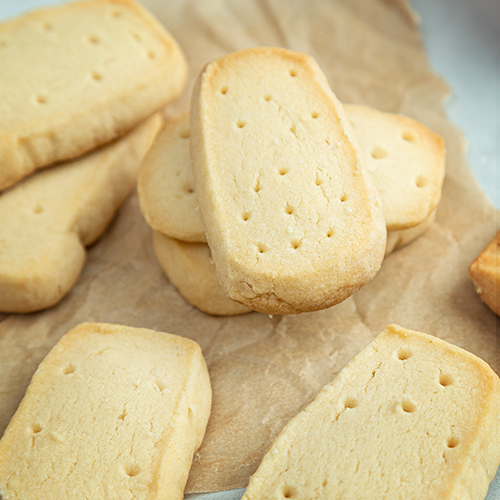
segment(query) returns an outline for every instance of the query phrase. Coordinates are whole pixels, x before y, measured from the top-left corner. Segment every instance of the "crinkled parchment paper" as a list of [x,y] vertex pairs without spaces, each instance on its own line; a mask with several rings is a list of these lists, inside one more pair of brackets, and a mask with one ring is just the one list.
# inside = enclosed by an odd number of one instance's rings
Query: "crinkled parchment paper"
[[166,111],[170,114],[187,109],[192,82],[204,63],[227,52],[258,45],[276,45],[306,52],[317,58],[338,98],[346,102],[367,104],[382,110],[410,115],[444,136],[448,148],[447,174],[436,224],[421,239],[389,256],[375,279],[347,301],[326,311],[275,318],[256,313],[238,317],[222,318],[208,316],[187,304],[164,276],[152,253],[150,230],[140,215],[136,195],[127,200],[110,229],[88,252],[88,262],[76,286],[58,306],[37,314],[1,316],[0,331],[0,433],[4,430],[39,362],[62,335],[81,321],[98,321],[145,327],[182,335],[200,342],[209,367],[214,394],[212,414],[205,440],[194,462],[187,491],[213,491],[245,486],[274,437],[288,420],[308,404],[322,386],[332,380],[336,373],[385,326],[392,322],[437,336],[481,356],[500,374],[500,347],[497,318],[477,297],[467,274],[468,265],[496,232],[496,211],[480,190],[466,162],[464,141],[458,130],[446,119],[443,102],[449,91],[445,83],[431,71],[414,18],[402,1],[362,0],[255,0],[179,1],[147,0],[143,1],[179,40],[187,55],[191,69],[189,85],[182,99]]

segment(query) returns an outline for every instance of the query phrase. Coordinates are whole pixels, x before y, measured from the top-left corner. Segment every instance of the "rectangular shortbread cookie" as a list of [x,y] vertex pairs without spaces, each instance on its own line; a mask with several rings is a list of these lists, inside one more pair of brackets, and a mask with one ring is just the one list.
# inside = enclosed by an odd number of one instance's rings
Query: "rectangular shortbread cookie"
[[381,333],[339,373],[332,383],[326,386],[309,406],[288,423],[277,438],[251,480],[242,500],[296,499],[389,500],[483,500],[500,462],[500,380],[487,364],[470,353],[434,337],[391,325]]
[[187,67],[183,53],[176,42],[157,20],[138,3],[133,0],[89,0],[34,11],[0,25],[0,87],[2,91],[0,102],[0,190],[8,187],[37,168],[78,156],[121,135],[162,107],[181,92],[186,79]]
[[42,362],[33,377],[25,396],[0,441],[0,496],[5,500],[113,500],[181,500],[194,452],[201,444],[210,411],[211,393],[208,373],[199,345],[186,338],[150,330],[103,324],[82,324],[73,329],[62,338]]
[[[356,137],[365,155],[368,171],[380,195],[388,233],[387,255],[396,247],[407,243],[426,230],[434,219],[435,208],[439,202],[445,169],[445,151],[443,139],[415,120],[405,116],[381,112],[366,106],[344,105],[346,116],[353,125]],[[147,222],[154,230],[183,241],[206,242],[205,230],[199,209],[189,152],[189,138],[190,134],[189,113],[187,112],[168,121],[141,165],[138,181],[138,188],[141,210]],[[408,229],[408,233],[399,233]]]
[[307,55],[278,48],[260,47],[227,55],[207,65],[194,86],[191,107],[191,155],[199,204],[218,279],[227,296],[256,310],[270,314],[296,313],[327,308],[344,300],[373,278],[381,264],[385,249],[386,230],[378,195],[365,169],[362,154],[343,110],[314,59]]
[[135,185],[139,165],[164,120],[158,112],[143,122],[122,138],[80,158],[37,172],[0,194],[0,290],[0,312],[30,312],[52,306],[68,292],[78,278],[85,260],[85,247],[94,242],[106,228],[116,211]]
[[469,275],[474,284],[476,292],[478,293],[482,301],[489,306],[491,310],[500,316],[500,231],[496,236],[478,256],[470,266],[469,271]]

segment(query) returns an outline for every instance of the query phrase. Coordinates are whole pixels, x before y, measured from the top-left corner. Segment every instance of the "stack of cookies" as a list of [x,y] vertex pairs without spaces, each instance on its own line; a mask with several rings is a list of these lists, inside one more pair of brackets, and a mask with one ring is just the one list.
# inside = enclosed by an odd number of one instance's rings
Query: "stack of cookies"
[[133,0],[92,0],[36,11],[0,25],[0,78],[2,89],[0,135],[0,287],[0,312],[29,312],[48,307],[58,302],[71,288],[80,274],[85,258],[85,248],[99,237],[120,205],[135,185],[138,167],[163,121],[160,110],[180,93],[185,83],[187,67],[183,53],[176,42],[152,16]]
[[195,306],[211,314],[238,314],[252,310],[273,314],[288,314],[325,309],[346,299],[374,277],[387,253],[419,236],[432,224],[441,193],[445,163],[444,143],[440,137],[413,119],[360,106],[342,105],[334,95],[316,62],[308,55],[277,48],[253,48],[225,56],[207,65],[199,76],[192,93],[191,115],[185,114],[166,124],[140,168],[138,186],[141,209],[154,234],[154,249],[159,262],[180,293]]

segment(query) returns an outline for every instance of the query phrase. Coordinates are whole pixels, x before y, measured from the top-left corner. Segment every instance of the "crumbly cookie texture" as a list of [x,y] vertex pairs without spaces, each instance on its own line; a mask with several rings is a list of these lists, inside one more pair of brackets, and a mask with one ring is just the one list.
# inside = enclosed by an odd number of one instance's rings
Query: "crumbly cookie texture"
[[350,499],[369,498],[375,500],[436,500],[483,499],[500,463],[500,380],[487,364],[473,355],[434,337],[391,325],[380,334],[339,373],[332,383],[326,386],[309,406],[286,425],[264,458],[243,496],[243,500],[293,499]]
[[141,5],[133,0],[89,0],[35,11],[1,24],[0,29],[0,86],[4,91],[0,102],[0,190],[5,189],[38,168],[60,161],[76,157],[125,133],[138,123],[157,111],[180,93],[185,83],[187,67],[183,53],[174,39]]
[[440,200],[445,171],[445,144],[441,137],[417,121],[402,115],[382,112],[366,106],[344,105],[346,113],[353,126],[354,132],[365,154],[368,170],[381,197],[384,216],[388,232],[412,228],[425,222],[436,208]]
[[161,114],[155,114],[127,135],[119,140],[79,159],[38,172],[0,194],[0,312],[31,312],[52,306],[60,300],[71,288],[79,276],[85,260],[85,247],[94,242],[106,228],[116,211],[135,185],[139,165],[163,121]]
[[207,65],[198,78],[193,90],[191,108],[191,154],[199,204],[219,282],[228,297],[256,310],[270,314],[296,313],[327,308],[344,300],[373,278],[382,263],[385,248],[386,230],[378,195],[364,167],[362,155],[343,110],[314,59],[307,55],[278,48],[255,48],[227,55]]
[[210,412],[211,391],[208,373],[199,345],[185,338],[151,330],[115,325],[86,323],[78,326],[64,336],[42,362],[35,373],[23,399],[0,441],[0,493],[5,500],[49,499],[54,500],[87,500],[118,499],[123,500],[182,499],[194,452],[201,444]]
[[171,238],[159,232],[153,231],[153,246],[155,254],[160,265],[171,282],[185,299],[194,306],[208,314],[225,316],[243,314],[252,311],[248,307],[233,301],[225,296],[216,278],[215,269],[210,253],[210,249],[206,243],[191,243]]
[[469,269],[469,275],[474,284],[475,289],[482,301],[488,305],[497,315],[500,315],[500,231],[496,236],[478,256],[471,265]]

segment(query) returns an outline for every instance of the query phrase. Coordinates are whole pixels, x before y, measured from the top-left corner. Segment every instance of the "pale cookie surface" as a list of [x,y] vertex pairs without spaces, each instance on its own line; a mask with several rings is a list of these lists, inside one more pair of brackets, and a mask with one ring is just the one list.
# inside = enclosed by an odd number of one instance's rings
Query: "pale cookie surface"
[[181,295],[194,306],[208,314],[217,315],[236,315],[251,312],[249,308],[226,297],[216,278],[215,269],[210,253],[210,249],[206,243],[190,243],[174,239],[155,231],[153,235],[153,245],[155,254],[159,263],[172,284],[176,287]]
[[194,452],[201,444],[210,412],[211,390],[207,368],[198,344],[185,338],[156,331],[116,325],[86,323],[78,326],[64,336],[40,364],[17,411],[11,420],[0,443],[0,493],[5,500],[49,499],[54,500],[115,500],[182,499]]
[[[439,137],[410,118],[381,112],[362,106],[344,105],[345,114],[356,126],[355,133],[368,161],[368,169],[380,194],[388,232],[386,255],[395,249],[411,242],[427,230],[435,219],[435,210],[422,220],[423,215],[439,201],[444,171],[444,148]],[[205,230],[199,208],[189,154],[189,114],[185,113],[170,121],[158,137],[141,166],[138,185],[142,213],[152,228],[174,238],[185,241],[206,242]],[[430,180],[426,185],[417,186],[417,178]],[[409,229],[394,229],[403,227]]]
[[190,133],[189,114],[185,113],[174,119],[167,122],[164,128],[159,134],[153,145],[141,165],[138,178],[138,192],[141,211],[149,226],[154,230],[183,241],[206,242],[205,231],[199,210],[195,189],[194,177],[192,172],[189,148],[189,137]]
[[270,314],[296,313],[327,308],[345,299],[373,278],[381,265],[385,246],[386,232],[378,195],[365,170],[361,153],[343,110],[314,59],[307,55],[278,48],[257,48],[230,54],[209,64],[200,75],[192,92],[190,145],[198,199],[219,282],[227,296],[256,310]]
[[331,499],[356,500],[367,498],[374,500],[483,500],[500,462],[500,380],[487,364],[473,355],[432,336],[390,325],[380,334],[339,373],[332,383],[326,386],[309,406],[287,424],[265,456],[259,468],[252,478],[242,500],[293,499]]
[[70,289],[78,278],[85,260],[85,247],[95,241],[104,230],[118,208],[135,185],[139,165],[162,123],[161,114],[156,114],[118,141],[79,159],[36,173],[0,194],[0,312],[30,312],[51,306],[60,300]]
[[478,256],[469,268],[469,275],[474,284],[475,288],[481,299],[485,303],[498,315],[500,315],[500,231],[496,236]]
[[0,189],[8,187],[37,168],[78,156],[123,134],[178,95],[184,86],[187,68],[183,54],[175,41],[157,21],[134,0],[91,0],[35,11],[0,25],[0,88],[2,96],[0,107]]
[[353,126],[354,132],[366,156],[368,170],[381,197],[384,216],[388,231],[411,228],[424,222],[436,208],[440,200],[445,171],[445,146],[442,138],[420,123],[406,116],[383,112],[364,106],[344,105],[346,113]]

